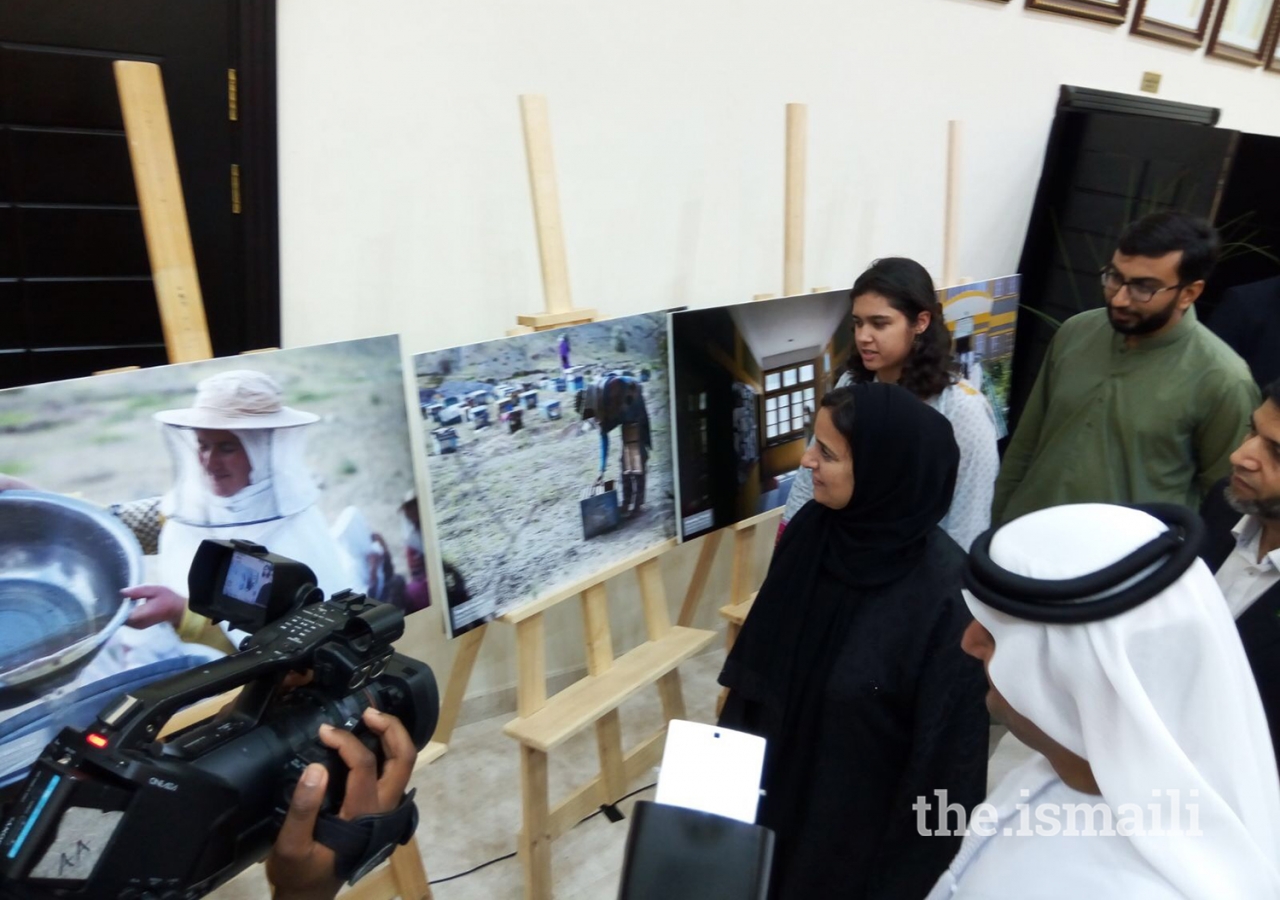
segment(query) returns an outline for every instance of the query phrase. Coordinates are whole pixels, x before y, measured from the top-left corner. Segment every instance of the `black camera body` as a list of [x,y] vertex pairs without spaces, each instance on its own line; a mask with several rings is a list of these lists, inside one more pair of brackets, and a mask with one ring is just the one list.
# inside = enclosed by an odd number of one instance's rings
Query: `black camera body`
[[[64,729],[42,754],[0,829],[0,883],[19,888],[18,896],[165,900],[201,897],[265,856],[276,837],[295,784],[308,763],[324,762],[331,774],[324,811],[338,812],[345,787],[346,766],[316,736],[321,723],[352,731],[380,757],[380,741],[361,724],[361,713],[370,705],[400,718],[419,750],[431,739],[438,715],[438,690],[430,667],[395,652],[391,643],[403,633],[403,612],[348,591],[323,601],[308,567],[246,542],[204,541],[190,569],[191,605],[198,612],[254,632],[237,654],[151,684],[105,708],[90,730]],[[212,718],[159,738],[164,723],[181,708],[239,687],[239,697]],[[311,670],[311,682],[290,690],[281,683],[290,671]],[[352,880],[380,861],[369,859]]]

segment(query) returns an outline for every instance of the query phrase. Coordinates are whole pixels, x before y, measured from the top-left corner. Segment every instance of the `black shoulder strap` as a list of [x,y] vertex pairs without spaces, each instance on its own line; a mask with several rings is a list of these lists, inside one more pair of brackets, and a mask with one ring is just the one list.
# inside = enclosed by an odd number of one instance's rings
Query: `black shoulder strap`
[[335,852],[335,874],[342,880],[351,885],[388,858],[396,846],[405,844],[414,836],[418,822],[418,811],[413,799],[416,792],[410,790],[395,809],[386,813],[365,816],[347,821],[328,813],[318,819],[314,834],[317,841]]

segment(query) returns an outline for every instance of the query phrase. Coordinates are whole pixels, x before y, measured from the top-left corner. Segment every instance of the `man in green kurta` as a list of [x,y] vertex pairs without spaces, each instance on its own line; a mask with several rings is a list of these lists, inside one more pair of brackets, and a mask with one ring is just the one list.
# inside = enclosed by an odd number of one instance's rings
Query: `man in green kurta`
[[1128,226],[1101,277],[1107,307],[1073,316],[1056,332],[1001,466],[993,503],[992,524],[1004,523],[1032,511],[1059,504],[1085,502],[1174,502],[1197,508],[1211,486],[1230,471],[1229,455],[1238,446],[1260,397],[1245,362],[1198,321],[1192,305],[1201,294],[1218,253],[1218,237],[1209,223],[1178,213],[1156,213]]

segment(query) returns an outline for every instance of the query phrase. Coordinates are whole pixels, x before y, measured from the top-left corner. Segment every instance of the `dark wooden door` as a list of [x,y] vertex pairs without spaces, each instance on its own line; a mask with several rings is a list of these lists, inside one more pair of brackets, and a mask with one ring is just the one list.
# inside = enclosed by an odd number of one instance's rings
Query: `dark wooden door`
[[1037,197],[1021,259],[1023,311],[1018,318],[1011,404],[1015,421],[1025,403],[1056,325],[1075,314],[1104,304],[1098,272],[1110,259],[1121,231],[1131,221],[1153,211],[1175,209],[1212,219],[1238,133],[1212,126],[1207,110],[1202,122],[1188,121],[1199,108],[1107,94],[1148,108],[1142,113],[1102,110],[1060,108],[1053,123]]
[[107,367],[164,364],[166,358],[111,62],[117,58],[148,60],[161,65],[198,272],[216,356],[279,344],[274,82],[274,3],[249,0],[5,0],[0,5],[0,387],[85,375]]
[[1225,242],[1222,257],[1202,297],[1197,303],[1203,322],[1209,317],[1226,290],[1280,275],[1280,179],[1277,175],[1277,163],[1280,159],[1280,137],[1241,132],[1215,222]]

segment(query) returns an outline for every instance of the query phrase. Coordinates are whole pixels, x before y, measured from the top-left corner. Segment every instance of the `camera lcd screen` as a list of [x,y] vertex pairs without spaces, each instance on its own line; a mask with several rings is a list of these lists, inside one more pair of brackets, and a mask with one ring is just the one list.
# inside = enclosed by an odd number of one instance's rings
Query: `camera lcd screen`
[[258,606],[265,606],[270,596],[273,573],[273,563],[239,552],[235,552],[228,567],[227,573],[223,587],[223,593],[233,599]]

